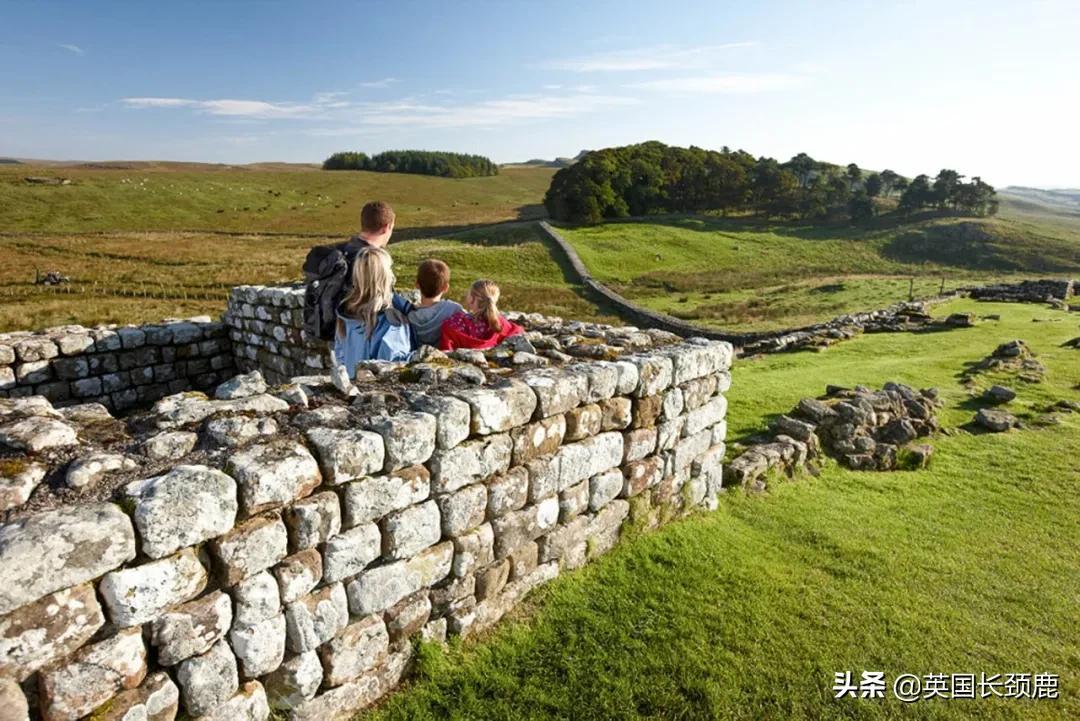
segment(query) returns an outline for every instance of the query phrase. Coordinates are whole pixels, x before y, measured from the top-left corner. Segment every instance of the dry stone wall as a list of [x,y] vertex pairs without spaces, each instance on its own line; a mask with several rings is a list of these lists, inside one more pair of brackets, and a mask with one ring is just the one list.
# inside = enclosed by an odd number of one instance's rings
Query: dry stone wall
[[[610,550],[623,535],[716,504],[721,488],[732,346],[703,339],[679,341],[628,329],[567,324],[584,338],[641,346],[618,354],[609,343],[580,343],[612,359],[574,359],[531,370],[495,364],[502,350],[474,359],[475,381],[446,380],[426,386],[388,379],[409,369],[391,365],[370,377],[372,390],[347,399],[326,376],[309,375],[269,388],[258,373],[233,377],[210,396],[193,392],[174,394],[121,423],[90,403],[58,410],[42,397],[0,400],[0,467],[3,485],[42,483],[28,504],[11,511],[0,534],[0,704],[8,718],[52,721],[191,718],[234,721],[265,720],[275,708],[287,719],[343,719],[391,690],[408,670],[415,640],[469,635],[493,625],[532,589]],[[35,506],[89,453],[119,454],[131,463],[101,464],[86,482],[108,491]],[[578,347],[531,332],[536,346]],[[109,434],[108,448],[94,430],[107,422],[124,426]],[[373,413],[375,395],[394,396]],[[429,354],[429,366],[453,365]]]
[[237,366],[242,371],[260,370],[270,382],[281,382],[292,376],[317,373],[329,368],[327,343],[307,340],[302,332],[304,291],[303,285],[273,287],[249,285],[233,288],[223,320],[227,327]]
[[42,395],[58,406],[95,402],[117,411],[148,404],[167,395],[185,390],[211,388],[235,373],[232,351],[225,325],[205,317],[139,326],[59,327],[40,332],[16,332],[0,334],[0,399]]

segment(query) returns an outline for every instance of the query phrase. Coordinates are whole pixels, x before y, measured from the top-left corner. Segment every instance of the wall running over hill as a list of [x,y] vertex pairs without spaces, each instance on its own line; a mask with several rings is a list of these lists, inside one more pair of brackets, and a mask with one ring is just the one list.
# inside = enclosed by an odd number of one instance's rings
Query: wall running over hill
[[38,333],[20,332],[0,334],[0,397],[44,396],[57,405],[97,402],[119,412],[138,405],[145,405],[167,395],[185,390],[210,388],[234,374],[233,352],[223,324],[205,317],[140,326],[86,328],[81,326],[65,326]]
[[[226,401],[187,392],[164,399],[135,419],[142,445],[167,461],[153,475],[120,485],[113,496],[33,512],[0,526],[0,707],[7,718],[57,721],[197,718],[209,721],[264,721],[275,707],[287,718],[323,721],[350,716],[394,687],[409,667],[415,637],[442,640],[448,633],[466,636],[493,625],[532,589],[610,550],[629,531],[650,528],[696,509],[715,507],[721,484],[732,346],[696,338],[607,361],[587,361],[496,376],[483,385],[429,389],[409,397],[409,407],[359,423],[349,420],[355,410],[327,380],[310,376],[268,392],[257,378],[231,380]],[[0,435],[37,439],[43,447],[28,465],[63,460],[79,450],[90,409],[63,414],[34,399],[0,401]]]

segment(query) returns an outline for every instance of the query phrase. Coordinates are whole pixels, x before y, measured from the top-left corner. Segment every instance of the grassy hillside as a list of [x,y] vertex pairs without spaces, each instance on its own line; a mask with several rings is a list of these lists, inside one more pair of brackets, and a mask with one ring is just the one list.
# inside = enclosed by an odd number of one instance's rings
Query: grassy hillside
[[[931,469],[914,472],[853,472],[826,462],[820,477],[779,483],[762,497],[730,492],[716,513],[702,514],[622,545],[599,563],[559,579],[539,593],[513,624],[498,629],[484,641],[426,655],[419,680],[371,716],[380,721],[435,719],[794,719],[949,719],[1048,720],[1080,717],[1080,554],[1080,470],[1080,414],[1071,414],[1056,425],[991,436],[958,431],[933,439],[936,450]],[[1080,351],[1059,347],[1077,328],[1066,314],[1033,306],[960,302],[942,309],[1002,314],[1002,321],[944,335],[900,334],[866,336],[821,353],[776,355],[736,364],[730,399],[731,436],[763,428],[771,414],[787,411],[800,397],[821,394],[828,383],[878,385],[890,379],[939,388],[946,405],[940,417],[950,430],[969,421],[976,405],[957,381],[964,364],[984,357],[1001,341],[1024,338],[1050,369],[1046,383],[1018,386],[1017,410],[1033,416],[1057,398],[1080,399]],[[835,672],[884,671],[889,685],[901,673],[1056,673],[1061,683],[1059,700],[1000,699],[899,701],[834,699],[831,689]]]
[[1080,274],[1080,231],[1041,216],[1027,217],[1011,211],[1005,217],[990,219],[929,218],[899,225],[889,219],[867,227],[778,224],[699,217],[670,217],[566,229],[563,234],[571,241],[594,276],[643,305],[712,327],[735,330],[776,328],[816,322],[841,313],[874,308],[908,298],[909,280],[914,277],[917,298],[937,293],[944,278],[946,288],[1004,276]]
[[[43,327],[69,323],[93,324],[102,322],[129,323],[158,320],[164,317],[222,313],[230,288],[238,284],[287,282],[299,279],[302,260],[314,241],[309,238],[249,235],[223,238],[196,234],[164,233],[128,233],[104,236],[47,235],[38,237],[0,236],[0,331]],[[560,314],[578,318],[594,318],[598,311],[569,282],[533,225],[524,225],[474,231],[447,237],[400,241],[391,245],[400,288],[412,288],[416,264],[425,257],[436,256],[451,264],[453,274],[452,296],[458,297],[477,276],[494,278],[503,286],[503,308]],[[59,269],[72,277],[72,284],[53,288],[33,285],[34,268]]]
[[[116,164],[85,167],[38,167],[22,165],[0,167],[0,232],[47,231],[66,234],[94,231],[198,230],[211,231],[348,234],[357,231],[359,210],[367,200],[380,199],[390,202],[398,212],[398,228],[449,228],[543,216],[541,199],[555,170],[548,168],[509,168],[492,177],[457,180],[414,175],[365,172],[328,172],[311,167],[264,164],[257,166],[219,166],[188,164]],[[71,178],[71,186],[32,185],[22,180],[27,176]]]

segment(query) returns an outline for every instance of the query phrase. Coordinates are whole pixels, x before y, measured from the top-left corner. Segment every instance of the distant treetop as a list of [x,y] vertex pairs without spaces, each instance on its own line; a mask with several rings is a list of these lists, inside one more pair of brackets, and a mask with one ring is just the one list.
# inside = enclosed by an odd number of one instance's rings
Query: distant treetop
[[454,178],[462,178],[498,175],[498,166],[487,157],[476,155],[436,151],[404,150],[394,150],[380,153],[370,157],[361,152],[350,151],[335,153],[325,160],[322,166],[323,170],[358,170],[420,174]]

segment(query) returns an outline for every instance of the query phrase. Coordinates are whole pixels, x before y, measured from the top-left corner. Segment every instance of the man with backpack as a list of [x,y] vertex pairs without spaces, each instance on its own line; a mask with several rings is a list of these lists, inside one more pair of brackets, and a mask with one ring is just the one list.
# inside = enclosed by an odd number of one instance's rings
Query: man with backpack
[[381,201],[366,203],[361,212],[361,232],[344,243],[312,248],[304,262],[303,269],[305,279],[304,336],[307,341],[317,340],[332,341],[335,333],[337,306],[348,293],[352,284],[352,266],[357,254],[366,247],[383,248],[388,244],[394,230],[395,214],[390,205]]

